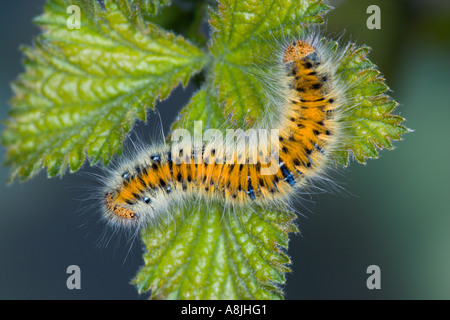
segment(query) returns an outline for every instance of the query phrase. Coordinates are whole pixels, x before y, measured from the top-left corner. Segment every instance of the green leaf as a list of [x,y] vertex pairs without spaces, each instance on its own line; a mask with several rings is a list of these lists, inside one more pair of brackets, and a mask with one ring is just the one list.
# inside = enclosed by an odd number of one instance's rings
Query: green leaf
[[265,1],[220,1],[218,11],[211,10],[211,25],[214,31],[210,47],[211,52],[217,58],[215,66],[215,83],[219,93],[219,101],[225,105],[225,111],[230,120],[238,127],[250,127],[264,113],[267,102],[264,94],[267,89],[258,77],[260,70],[264,67],[263,62],[268,60],[277,48],[276,39],[283,39],[288,35],[300,35],[304,29],[304,23],[319,24],[323,22],[322,15],[330,8],[319,1],[301,1],[267,0]]
[[143,235],[146,251],[144,255],[145,266],[141,269],[134,280],[140,293],[150,290],[154,299],[282,299],[282,292],[279,286],[285,282],[284,273],[290,270],[285,265],[291,262],[285,252],[288,245],[288,233],[297,230],[292,221],[296,216],[285,211],[274,211],[258,209],[230,212],[219,204],[192,206],[186,209],[175,208],[172,217],[160,225],[146,229]]
[[[296,215],[286,210],[250,206],[244,210],[229,212],[219,204],[209,203],[182,209],[178,208],[173,211],[173,218],[161,225],[148,228],[141,233],[146,249],[144,266],[133,281],[141,293],[151,290],[152,298],[189,299],[280,299],[284,297],[281,287],[285,282],[285,273],[290,270],[286,265],[291,262],[285,252],[288,245],[288,233],[299,231],[292,222]],[[248,126],[252,125],[265,106],[264,86],[258,78],[261,65],[273,51],[273,36],[279,37],[281,31],[300,33],[302,29],[301,22],[321,23],[323,19],[319,15],[329,8],[318,1],[297,2],[293,1],[267,1],[263,3],[247,1],[234,2],[222,1],[219,5],[219,11],[210,10],[211,24],[214,29],[210,49],[215,59],[211,68],[207,69],[205,84],[191,99],[189,103],[181,112],[172,129],[183,128],[192,129],[195,121],[202,121],[204,129]],[[256,50],[260,58],[253,54]]]
[[[256,207],[252,207],[242,210],[231,211],[216,203],[203,203],[198,206],[189,205],[184,208],[174,208],[171,217],[162,223],[143,230],[142,238],[145,245],[144,266],[135,277],[134,281],[140,293],[151,290],[152,299],[279,299],[283,297],[280,286],[285,282],[284,274],[290,270],[286,265],[291,262],[285,252],[288,245],[288,233],[298,231],[293,222],[295,215],[286,210],[266,210]],[[180,112],[180,119],[173,124],[172,129],[183,128],[192,129],[194,121],[201,121],[206,128],[218,128],[225,123],[223,112],[211,87],[207,85],[192,96],[190,103]]]
[[360,163],[365,163],[367,158],[378,158],[378,149],[393,149],[392,140],[401,140],[401,135],[410,131],[401,124],[405,119],[397,115],[391,114],[398,104],[387,93],[389,89],[377,68],[367,57],[370,50],[367,46],[359,48],[353,44],[348,46],[338,67],[337,74],[343,83],[347,83],[349,89],[345,91],[348,99],[348,106],[344,106],[345,111],[341,120],[344,131],[343,138],[334,154],[335,162],[344,166],[348,165],[351,156]]
[[[148,0],[80,1],[75,4],[81,7],[81,29],[69,30],[66,25],[68,6],[75,3],[62,0],[49,0],[42,15],[35,20],[45,31],[35,39],[35,46],[23,48],[26,70],[13,85],[15,95],[11,101],[12,107],[1,141],[8,147],[5,163],[11,166],[11,178],[29,179],[46,166],[50,177],[63,174],[68,166],[72,172],[78,170],[88,156],[92,163],[108,163],[114,154],[121,151],[123,139],[137,119],[145,120],[146,108],[152,108],[157,100],[166,98],[177,84],[185,85],[194,74],[205,68],[200,88],[182,110],[172,129],[185,128],[192,130],[196,121],[202,121],[203,128],[252,127],[264,113],[269,102],[266,93],[271,77],[261,82],[261,75],[270,70],[273,53],[279,44],[276,39],[288,39],[302,34],[305,24],[322,24],[322,15],[330,8],[319,0],[222,1],[209,11],[212,34],[207,53],[183,38],[160,28],[153,22],[160,21],[166,26],[185,28],[187,36],[202,45],[205,41],[200,30],[203,7],[169,14],[168,0]],[[286,208],[259,207],[255,205],[232,209],[216,202],[196,202],[173,208],[166,219],[141,231],[145,246],[144,265],[133,280],[140,292],[151,291],[152,298],[190,299],[283,299],[282,287],[290,260],[286,253],[290,232],[298,232],[294,223],[295,215]],[[339,150],[334,153],[335,163],[347,165],[352,155],[359,163],[379,155],[377,149],[392,148],[391,140],[398,140],[408,129],[400,124],[404,119],[391,113],[398,104],[387,95],[388,88],[376,67],[366,58],[370,49],[347,46],[337,68],[338,77],[350,87],[346,92],[348,102],[341,120],[345,130]],[[194,20],[184,25],[178,19],[192,15]],[[330,40],[327,45],[337,53],[338,45]]]
[[160,29],[155,25],[143,21],[137,10],[124,1],[105,1],[105,9],[96,1],[85,1],[78,3],[81,13],[81,28],[69,30],[65,23],[70,14],[65,13],[70,1],[54,0],[47,2],[44,14],[35,20],[45,31],[35,39],[35,47],[24,47],[26,70],[13,85],[15,95],[11,101],[12,107],[6,129],[3,133],[2,141],[8,148],[4,164],[11,166],[10,180],[20,177],[25,180],[37,174],[43,167],[47,167],[49,177],[64,174],[68,165],[73,172],[79,169],[88,155],[92,164],[102,160],[106,165],[114,154],[121,151],[124,137],[129,132],[137,118],[145,120],[146,108],[153,108],[155,101],[165,99],[175,87],[181,83],[185,86],[192,75],[200,70],[207,60],[203,52],[182,38]]
[[186,0],[182,1],[176,1],[170,6],[163,7],[158,14],[150,17],[149,21],[150,21],[162,27],[167,30],[169,30],[183,36],[198,45],[205,46],[207,41],[207,32],[203,26],[205,19],[205,14],[208,1]]
[[212,88],[204,87],[192,96],[188,105],[181,110],[177,119],[172,125],[171,130],[185,128],[192,131],[195,121],[201,121],[203,128],[218,128],[222,126],[226,123],[224,117],[223,110],[220,106]]
[[169,5],[171,1],[169,0],[131,0],[130,2],[132,7],[133,5],[135,9],[136,10],[147,20],[155,15],[156,15],[165,7]]

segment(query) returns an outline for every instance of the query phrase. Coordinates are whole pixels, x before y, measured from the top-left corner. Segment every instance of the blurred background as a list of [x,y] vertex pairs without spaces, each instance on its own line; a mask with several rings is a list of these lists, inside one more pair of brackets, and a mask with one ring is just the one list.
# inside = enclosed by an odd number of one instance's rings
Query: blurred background
[[[404,136],[404,141],[395,142],[396,151],[382,151],[379,159],[368,161],[367,165],[352,164],[349,168],[340,170],[333,179],[346,190],[314,195],[311,202],[298,209],[303,215],[297,221],[302,234],[292,235],[289,250],[293,263],[285,289],[287,299],[450,299],[450,145],[446,122],[450,120],[450,2],[446,0],[343,0],[328,2],[337,8],[327,15],[327,32],[338,36],[345,29],[343,38],[373,47],[370,58],[382,71],[392,91],[391,96],[400,103],[397,113],[406,118],[405,125],[415,131]],[[149,295],[138,295],[136,289],[129,283],[143,263],[141,243],[130,244],[116,236],[107,246],[99,246],[99,240],[105,233],[104,225],[97,223],[99,213],[96,208],[85,208],[93,203],[85,200],[90,192],[84,187],[96,185],[85,173],[95,171],[85,165],[79,173],[49,180],[44,172],[26,183],[7,185],[8,168],[0,168],[0,277],[0,299],[146,299]],[[22,71],[20,45],[29,45],[40,30],[30,20],[42,12],[44,0],[17,0],[2,3],[0,14],[0,65],[0,119],[6,119],[12,92],[9,85]],[[192,90],[190,85],[186,90],[179,89],[166,101],[157,105],[166,132],[180,107],[187,102]],[[66,268],[73,263],[81,268],[81,290],[68,290],[66,286]],[[368,30],[366,8],[377,4],[381,10],[381,30]],[[366,268],[377,264],[381,270],[381,290],[368,290]],[[157,133],[158,117],[151,112],[148,125],[138,124],[138,128]],[[0,146],[0,158],[4,158],[5,148]]]

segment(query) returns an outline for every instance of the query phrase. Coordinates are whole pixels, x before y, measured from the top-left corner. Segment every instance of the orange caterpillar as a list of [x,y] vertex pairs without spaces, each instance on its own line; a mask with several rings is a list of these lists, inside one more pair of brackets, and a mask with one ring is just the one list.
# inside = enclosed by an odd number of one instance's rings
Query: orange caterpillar
[[[259,149],[254,162],[249,161],[251,151],[236,147],[232,163],[222,162],[223,148],[212,142],[203,145],[200,153],[181,148],[175,150],[168,146],[158,147],[140,151],[133,160],[129,160],[114,170],[111,174],[108,184],[103,191],[104,202],[104,214],[109,220],[127,225],[142,225],[154,219],[173,203],[187,197],[200,197],[222,201],[226,204],[246,204],[254,202],[261,205],[283,201],[295,193],[296,189],[304,185],[308,180],[317,176],[326,166],[332,149],[339,135],[338,119],[343,95],[335,75],[333,58],[327,56],[319,41],[314,39],[293,41],[284,47],[282,61],[285,83],[284,102],[279,105],[278,146],[277,158],[269,145]],[[261,170],[276,162],[276,169],[270,174],[263,174]],[[248,161],[239,163],[240,158]]]

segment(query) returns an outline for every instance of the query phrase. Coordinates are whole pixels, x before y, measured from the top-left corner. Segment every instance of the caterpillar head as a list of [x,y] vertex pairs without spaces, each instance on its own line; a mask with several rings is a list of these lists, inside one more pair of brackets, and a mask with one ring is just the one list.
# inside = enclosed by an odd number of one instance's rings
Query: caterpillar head
[[117,198],[111,193],[109,192],[105,194],[104,203],[106,209],[108,214],[109,215],[113,218],[120,220],[126,221],[130,221],[137,220],[138,218],[135,211],[127,207],[126,206],[126,205],[121,203],[117,201]]
[[305,41],[301,40],[296,40],[298,41],[294,41],[290,44],[288,46],[285,51],[284,58],[284,63],[287,63],[296,61],[304,58],[312,53],[314,53],[316,50],[312,45]]
[[123,199],[120,194],[111,190],[104,192],[103,211],[104,217],[113,224],[129,227],[141,227],[152,221],[165,206],[170,199],[161,192],[154,192],[151,194],[148,192],[141,196],[133,199]]

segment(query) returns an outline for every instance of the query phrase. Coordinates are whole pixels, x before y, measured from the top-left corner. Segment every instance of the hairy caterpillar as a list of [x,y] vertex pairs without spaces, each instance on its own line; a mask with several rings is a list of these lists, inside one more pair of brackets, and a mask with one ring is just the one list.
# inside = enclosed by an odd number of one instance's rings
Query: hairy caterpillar
[[[197,149],[181,145],[176,150],[171,146],[152,147],[139,151],[132,160],[127,160],[111,171],[107,184],[102,191],[104,216],[110,221],[124,225],[143,225],[156,218],[174,202],[184,198],[201,197],[222,201],[226,204],[243,205],[253,202],[262,205],[284,201],[311,179],[319,175],[328,164],[331,151],[337,142],[340,132],[338,118],[344,103],[343,92],[335,73],[336,58],[329,57],[318,39],[314,37],[306,37],[305,39],[292,41],[284,46],[280,63],[283,71],[282,81],[285,86],[283,93],[284,101],[278,106],[279,112],[278,136],[267,143],[260,145],[256,152],[239,146],[234,147],[231,157],[224,158],[223,154],[229,152],[215,140],[203,144]],[[275,170],[266,173],[275,163]]]

